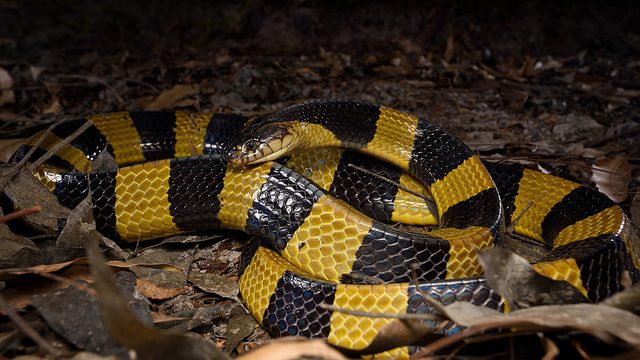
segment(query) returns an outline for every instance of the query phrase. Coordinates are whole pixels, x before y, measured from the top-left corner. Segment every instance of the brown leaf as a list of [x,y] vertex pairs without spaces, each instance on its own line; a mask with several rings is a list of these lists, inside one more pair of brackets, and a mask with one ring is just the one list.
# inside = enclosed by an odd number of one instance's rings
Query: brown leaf
[[157,110],[169,108],[175,106],[177,102],[186,97],[192,95],[196,94],[200,92],[199,86],[195,85],[188,85],[178,84],[170,89],[162,91],[162,93],[150,104],[145,107],[146,110]]
[[347,358],[321,340],[307,340],[299,338],[283,338],[268,343],[238,357],[239,360],[264,360],[268,359],[289,360],[293,360],[305,358],[310,358],[324,360],[347,360]]
[[632,312],[636,314],[640,314],[640,284],[635,284],[635,285],[604,300],[600,303],[602,304],[618,308]]
[[197,337],[166,333],[147,326],[140,321],[131,311],[125,299],[123,299],[111,278],[111,274],[108,268],[104,265],[106,260],[100,253],[96,243],[92,241],[87,250],[90,259],[95,287],[99,295],[102,317],[109,334],[122,345],[135,350],[139,358],[143,360],[159,359],[163,358],[172,359],[228,359],[226,355],[215,348],[213,344]]
[[46,68],[32,65],[30,65],[29,68],[30,74],[34,82],[37,81],[41,73],[46,70]]
[[74,355],[74,356],[69,359],[72,360],[117,360],[119,359],[115,356],[101,356],[97,354],[93,353],[85,352],[79,352]]
[[21,138],[15,139],[4,139],[0,140],[0,161],[4,162],[8,162],[20,145],[23,144],[25,139]]
[[[86,287],[71,286],[64,289],[45,293],[34,296],[32,304],[52,329],[58,334],[79,348],[85,350],[107,355],[117,355],[121,357],[126,356],[127,350],[113,340],[106,330],[100,315],[98,300],[84,283],[79,283]],[[122,271],[115,274],[116,290],[120,296],[124,296],[126,302],[136,318],[148,324],[152,324],[148,300],[141,297],[137,293],[134,286],[135,278],[130,272]]]
[[15,266],[11,261],[17,253],[25,249],[38,250],[39,248],[34,242],[27,238],[17,234],[13,233],[5,223],[0,223],[0,265]]
[[322,77],[316,72],[310,68],[306,67],[302,67],[295,70],[294,72],[299,76],[305,80],[308,81],[316,82],[322,80]]
[[[4,68],[0,67],[0,89],[11,89],[13,86],[13,80],[11,76]],[[13,90],[0,90],[0,106],[7,104],[15,103],[15,95]]]
[[624,201],[628,195],[628,187],[631,180],[631,168],[625,156],[614,155],[598,159],[592,167],[592,174],[591,179],[596,185],[599,191],[605,194],[611,199],[616,202]]
[[455,53],[455,49],[456,45],[454,35],[450,34],[447,39],[447,44],[445,52],[443,58],[445,62],[450,63],[452,62]]
[[557,281],[541,275],[536,272],[528,261],[514,253],[510,253],[502,248],[492,248],[481,253],[478,258],[484,270],[488,285],[504,297],[509,305],[513,309],[538,305],[584,302],[586,298],[574,287],[565,281]]
[[[27,267],[17,268],[12,268],[0,269],[0,280],[6,280],[14,278],[17,276],[29,274],[50,273],[59,271],[72,265],[77,265],[88,264],[88,258],[84,257],[80,257],[75,259],[67,261],[49,264],[41,264]],[[143,266],[178,271],[175,267],[170,266],[166,264],[150,263],[131,264],[116,260],[106,261],[106,265],[114,268],[125,269],[130,269]]]
[[473,305],[467,302],[457,302],[445,307],[446,315],[459,324],[467,327],[490,328],[506,327],[517,328],[521,331],[531,330],[538,331],[557,329],[572,329],[588,333],[604,341],[609,343],[613,340],[611,336],[615,336],[628,343],[636,346],[640,345],[640,317],[630,312],[609,306],[597,304],[579,304],[538,306],[525,309],[516,310],[508,314],[504,314],[498,311]]
[[81,280],[85,282],[89,280],[89,268],[84,265],[72,265],[58,273],[59,277],[68,281],[51,281],[51,279],[42,276],[36,277],[29,277],[27,281],[16,281],[2,291],[2,295],[9,304],[18,309],[23,309],[32,304],[33,295],[52,292],[69,287],[71,284]]
[[391,350],[399,347],[411,345],[422,345],[441,337],[442,335],[434,334],[434,328],[426,325],[420,320],[406,319],[394,319],[394,320],[380,328],[375,337],[367,347],[357,351],[357,355],[370,354],[375,354]]
[[52,94],[52,99],[49,104],[49,105],[42,109],[42,113],[45,114],[52,114],[61,112],[63,108],[62,107],[59,98],[55,95]]
[[226,353],[230,353],[243,339],[251,334],[257,325],[255,319],[244,310],[244,308],[240,306],[236,306],[230,310],[230,318],[227,325],[225,349]]
[[[60,218],[67,218],[71,210],[64,207],[59,204],[56,197],[50,192],[30,173],[25,169],[21,169],[7,184],[3,191],[17,208],[24,209],[38,205],[42,207],[43,211],[23,217],[29,224],[37,228],[43,232],[54,233],[58,228],[58,222]],[[0,168],[0,179],[10,175],[13,169],[8,167]]]
[[188,276],[188,281],[202,290],[229,299],[239,301],[238,296],[239,290],[237,282],[229,279],[227,277],[211,273],[201,273],[191,271]]
[[155,300],[162,300],[169,299],[184,293],[187,290],[184,288],[171,288],[161,287],[153,283],[153,282],[142,279],[137,279],[136,286],[142,295],[148,298]]
[[[233,310],[237,308],[245,309],[241,305],[237,304],[217,304],[212,306],[204,306],[193,309],[185,310],[177,313],[173,313],[172,316],[165,316],[162,318],[157,317],[154,321],[155,325],[162,324],[170,331],[174,333],[183,333],[200,326],[209,326],[216,322],[229,319]],[[253,322],[252,329],[259,326],[253,318]]]
[[19,275],[30,274],[45,273],[49,273],[58,271],[67,267],[73,264],[86,264],[88,259],[85,257],[84,257],[60,263],[50,264],[45,264],[24,268],[4,269],[0,270],[0,280],[5,280],[13,278]]

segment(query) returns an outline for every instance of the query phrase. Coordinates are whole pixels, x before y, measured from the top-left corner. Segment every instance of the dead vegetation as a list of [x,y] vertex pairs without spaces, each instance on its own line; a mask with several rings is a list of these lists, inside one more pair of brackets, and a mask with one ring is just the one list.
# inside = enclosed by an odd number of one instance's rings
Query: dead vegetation
[[[333,2],[293,1],[275,5],[260,1],[178,4],[159,2],[145,6],[128,2],[0,1],[0,76],[0,128],[4,160],[13,152],[17,138],[72,116],[122,110],[175,108],[192,111],[266,112],[309,98],[354,98],[387,105],[428,117],[464,140],[484,158],[517,162],[593,186],[619,203],[637,225],[640,221],[640,30],[637,25],[638,7],[634,2],[561,4],[531,1],[490,6],[480,2],[401,2],[397,4],[360,1]],[[60,207],[22,166],[4,167],[0,184],[6,196],[25,210],[0,217],[0,355],[6,357],[97,359],[127,357],[130,348],[141,358],[227,358],[345,358],[318,341],[271,341],[241,306],[235,281],[240,253],[247,236],[228,232],[187,235],[131,245],[116,243],[96,233],[85,204],[71,211]],[[437,317],[469,327],[453,337],[437,338],[416,319],[399,319],[382,332],[369,351],[377,352],[394,346],[419,343],[424,346],[415,359],[472,356],[491,358],[639,357],[640,349],[639,299],[637,286],[600,304],[560,305],[521,309],[506,315],[460,303],[438,308]],[[535,295],[537,281],[524,261],[510,254],[488,253],[483,264],[493,287],[504,289],[515,303]],[[116,277],[111,277],[95,247],[86,255],[84,245],[98,241]],[[24,217],[39,225],[38,231],[25,229],[13,220]],[[67,218],[66,232],[56,237],[57,218]],[[490,332],[500,328],[517,329],[512,332]]]

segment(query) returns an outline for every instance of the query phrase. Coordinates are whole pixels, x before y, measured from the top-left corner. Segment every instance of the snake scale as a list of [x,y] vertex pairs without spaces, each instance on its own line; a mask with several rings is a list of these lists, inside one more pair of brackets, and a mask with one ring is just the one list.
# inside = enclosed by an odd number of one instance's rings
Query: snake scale
[[[428,313],[433,311],[421,297],[428,296],[444,304],[459,300],[498,309],[506,307],[502,298],[487,286],[477,259],[477,250],[500,245],[503,227],[519,217],[513,232],[538,241],[549,248],[548,255],[533,266],[536,272],[575,287],[587,301],[598,301],[622,289],[621,276],[627,270],[635,283],[640,276],[640,241],[624,212],[603,194],[573,182],[518,166],[484,163],[462,142],[424,119],[390,108],[361,102],[326,100],[298,104],[273,113],[249,118],[239,115],[172,112],[126,112],[92,116],[59,124],[39,145],[37,134],[19,149],[13,159],[20,159],[37,144],[32,162],[87,122],[91,125],[37,169],[34,174],[57,196],[61,204],[71,208],[90,195],[98,231],[113,239],[129,241],[149,239],[183,232],[217,228],[237,229],[260,236],[266,246],[251,245],[245,248],[239,283],[242,297],[250,312],[273,336],[296,335],[324,338],[339,348],[365,350],[388,319],[356,316],[320,307],[323,303],[353,310],[389,313]],[[104,150],[113,156],[120,167],[117,171],[86,172],[91,164]],[[388,224],[395,222],[437,226],[430,232],[413,232]],[[398,348],[385,355],[406,358],[415,348]],[[421,195],[431,194],[437,209],[432,213]],[[419,289],[410,283],[415,268]],[[394,166],[369,158],[364,154],[385,160]],[[460,330],[449,326],[445,334]],[[363,168],[380,176],[359,172]],[[318,147],[341,147],[347,150]]]

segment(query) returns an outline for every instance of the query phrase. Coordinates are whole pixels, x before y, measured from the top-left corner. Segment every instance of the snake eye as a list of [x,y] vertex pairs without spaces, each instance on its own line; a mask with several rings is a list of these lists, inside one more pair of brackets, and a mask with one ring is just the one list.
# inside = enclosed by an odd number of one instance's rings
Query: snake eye
[[245,153],[253,152],[254,151],[258,148],[259,142],[255,140],[249,140],[243,144],[242,148],[242,152]]

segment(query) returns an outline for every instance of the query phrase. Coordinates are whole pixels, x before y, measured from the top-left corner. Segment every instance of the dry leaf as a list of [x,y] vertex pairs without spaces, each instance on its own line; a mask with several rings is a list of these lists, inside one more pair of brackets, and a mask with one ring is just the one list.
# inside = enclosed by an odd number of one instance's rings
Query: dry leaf
[[347,358],[321,340],[306,340],[298,338],[285,338],[272,341],[249,352],[238,357],[239,360],[265,360],[269,359],[278,360],[293,360],[305,358],[332,360],[347,360]]
[[20,145],[24,142],[25,139],[21,138],[15,139],[4,139],[0,140],[0,161],[4,162],[8,162],[11,158]]
[[[11,89],[13,86],[13,80],[11,76],[5,69],[0,67],[0,89]],[[15,103],[15,93],[11,90],[2,90],[0,93],[0,106],[7,104]]]
[[604,300],[600,303],[602,304],[618,308],[632,312],[636,314],[640,314],[640,283],[636,283],[635,285]]
[[357,351],[357,355],[368,354],[375,354],[380,353],[404,346],[413,345],[422,345],[434,340],[444,335],[434,334],[435,328],[426,324],[422,320],[404,319],[394,319],[389,323],[381,327],[369,345],[365,348]]
[[229,353],[245,338],[251,334],[255,328],[257,324],[255,320],[242,306],[239,305],[232,308],[229,313],[226,335],[226,340],[224,350]]
[[37,81],[41,73],[47,69],[43,67],[33,66],[35,65],[30,65],[29,68],[31,76],[33,81]]
[[[33,297],[32,304],[55,333],[59,335],[79,349],[99,353],[103,355],[115,355],[121,358],[126,358],[128,350],[116,342],[108,333],[100,316],[98,300],[86,283],[77,283],[83,287],[72,286],[54,291],[38,294]],[[137,319],[146,324],[152,325],[152,319],[150,315],[148,300],[139,296],[134,286],[135,278],[130,272],[122,271],[114,275],[117,286],[117,291],[122,294]]]
[[62,107],[58,98],[54,94],[53,96],[52,94],[53,98],[48,106],[42,110],[42,114],[58,113],[62,111]]
[[227,277],[211,273],[190,272],[188,276],[188,281],[202,290],[206,292],[215,294],[219,296],[239,302],[238,295],[239,291],[237,282],[232,280]]
[[186,97],[192,95],[199,93],[200,90],[198,86],[194,85],[188,85],[178,84],[172,88],[164,91],[150,104],[144,109],[149,110],[158,110],[168,108],[175,106],[177,102]]
[[152,282],[142,279],[137,279],[136,286],[142,295],[148,298],[156,300],[164,300],[172,298],[181,294],[187,290],[184,288],[170,288],[162,287],[158,286]]
[[25,268],[5,269],[0,269],[0,280],[5,280],[13,278],[19,275],[39,273],[49,273],[58,271],[69,266],[73,264],[86,264],[88,258],[84,257],[69,261],[53,264],[43,264]]
[[453,59],[455,48],[455,42],[454,35],[450,34],[447,39],[447,44],[443,58],[447,63],[451,63]]
[[596,185],[599,191],[605,194],[614,201],[619,202],[624,201],[628,195],[628,187],[631,180],[631,168],[626,158],[619,155],[614,155],[598,159],[592,167],[592,174],[591,179]]
[[565,281],[557,281],[541,275],[536,272],[528,261],[514,253],[509,252],[501,248],[492,248],[479,254],[478,259],[484,270],[488,285],[504,297],[512,309],[542,305],[583,302],[587,299],[574,287]]
[[211,342],[196,337],[169,333],[157,330],[142,323],[133,313],[112,280],[110,271],[105,265],[106,261],[100,252],[96,243],[91,241],[87,250],[90,260],[95,289],[98,293],[102,316],[106,328],[111,336],[122,345],[135,350],[138,358],[142,360],[163,358],[180,360],[181,359],[229,359],[226,355],[217,349]]
[[[68,280],[63,282],[59,281],[53,281],[44,277],[32,277],[27,281],[21,281],[13,283],[10,287],[6,288],[1,292],[7,302],[17,309],[23,309],[32,304],[33,295],[52,292],[69,287],[74,282],[82,280],[86,283],[89,279],[89,267],[82,265],[73,265],[57,274],[62,278]],[[4,313],[0,309],[0,314]]]
[[[50,233],[55,233],[58,229],[58,220],[69,217],[70,210],[58,203],[58,199],[39,181],[26,169],[22,168],[17,175],[12,177],[3,191],[9,198],[16,208],[21,209],[26,209],[38,205],[42,206],[42,211],[37,213],[27,215],[23,219],[36,228],[43,232]],[[14,169],[11,167],[0,168],[0,178],[10,176]]]

